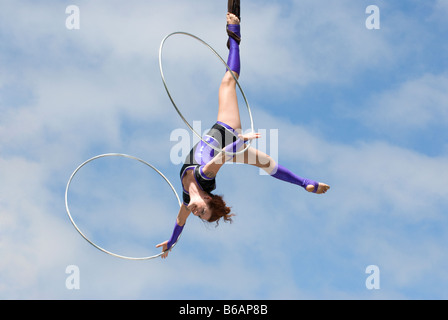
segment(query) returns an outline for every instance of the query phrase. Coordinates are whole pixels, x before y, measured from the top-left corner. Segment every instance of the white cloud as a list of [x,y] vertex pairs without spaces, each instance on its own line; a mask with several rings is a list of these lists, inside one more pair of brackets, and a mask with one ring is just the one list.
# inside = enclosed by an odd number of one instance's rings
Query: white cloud
[[369,102],[369,106],[364,115],[366,124],[376,127],[379,130],[397,132],[431,129],[431,126],[440,126],[446,125],[448,117],[448,110],[446,107],[448,104],[448,78],[444,75],[426,74],[416,79],[410,80],[403,83],[398,87],[379,94],[371,98]]
[[387,38],[371,32],[365,28],[365,7],[361,4],[354,5],[351,1],[340,1],[332,3],[324,2],[312,2],[294,1],[288,8],[287,13],[276,4],[265,5],[259,9],[258,5],[250,3],[244,25],[246,47],[242,46],[243,52],[245,78],[249,84],[261,76],[266,80],[260,83],[260,90],[272,89],[295,93],[310,84],[319,83],[337,85],[351,83],[354,76],[366,70],[370,70],[388,65],[395,59],[391,51],[391,44]]
[[433,12],[431,17],[437,21],[439,21],[441,27],[446,27],[446,21],[444,18],[448,12],[448,5],[446,1],[440,0],[436,0],[435,3]]

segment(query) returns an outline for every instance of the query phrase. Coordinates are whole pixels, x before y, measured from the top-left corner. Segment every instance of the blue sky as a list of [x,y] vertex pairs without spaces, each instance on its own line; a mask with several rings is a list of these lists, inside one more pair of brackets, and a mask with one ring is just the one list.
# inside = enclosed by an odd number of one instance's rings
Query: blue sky
[[[211,227],[191,217],[180,242],[167,259],[136,262],[115,259],[91,247],[74,229],[65,211],[64,194],[68,178],[80,163],[99,154],[113,152],[130,154],[151,163],[161,170],[180,192],[179,165],[169,156],[178,142],[172,138],[173,132],[182,132],[194,139],[171,105],[162,84],[158,68],[158,48],[164,36],[175,31],[191,32],[210,43],[222,56],[226,57],[225,1],[124,1],[2,1],[0,5],[0,254],[0,299],[446,299],[448,257],[446,252],[448,195],[445,184],[448,179],[448,107],[447,24],[448,4],[444,1],[242,1],[242,73],[240,79],[253,113],[255,128],[267,132],[260,144],[277,153],[277,161],[297,173],[332,185],[327,195],[320,197],[261,174],[253,167],[228,165],[220,173],[217,192],[224,195],[236,214],[234,223]],[[177,211],[176,199],[161,178],[144,166],[126,159],[103,159],[82,170],[74,181],[70,201],[73,216],[86,233],[101,245],[126,255],[151,255],[158,252],[153,246],[169,238]],[[203,131],[213,123],[217,108],[217,88],[225,69],[206,48],[188,38],[172,38],[165,47],[166,77],[177,102],[189,121],[199,121]],[[365,269],[372,264],[380,269],[380,290],[367,290]],[[65,25],[68,5],[77,5],[80,11],[80,30],[68,30]],[[75,264],[80,270],[80,290],[66,289],[66,267]],[[380,10],[380,29],[368,30],[365,25],[367,6],[376,5]],[[243,127],[248,128],[247,112],[242,102]],[[269,135],[270,129],[278,131],[278,139]]]

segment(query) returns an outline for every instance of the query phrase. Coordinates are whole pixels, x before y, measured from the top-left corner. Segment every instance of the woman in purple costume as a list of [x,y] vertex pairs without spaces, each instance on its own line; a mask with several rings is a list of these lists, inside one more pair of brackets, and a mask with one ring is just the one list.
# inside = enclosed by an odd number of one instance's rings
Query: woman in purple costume
[[[170,249],[177,240],[183,230],[187,219],[191,213],[205,221],[218,223],[221,218],[226,222],[231,222],[231,211],[224,201],[222,197],[211,193],[216,188],[215,179],[221,167],[228,161],[249,164],[262,169],[275,178],[300,186],[310,193],[324,194],[330,187],[326,184],[303,178],[296,175],[284,167],[278,164],[268,155],[252,147],[243,153],[233,157],[224,151],[233,152],[243,150],[247,141],[261,137],[258,133],[240,134],[241,126],[236,87],[236,82],[231,72],[227,71],[222,80],[219,90],[219,109],[216,123],[204,137],[205,141],[223,152],[218,152],[202,141],[193,148],[187,157],[180,173],[180,177],[183,189],[183,203],[179,211],[172,235],[170,239],[155,246],[162,248],[163,252],[162,258],[166,258]],[[240,74],[240,54],[239,50],[241,38],[240,25],[240,0],[228,0],[227,26],[229,54],[227,63],[237,79]]]

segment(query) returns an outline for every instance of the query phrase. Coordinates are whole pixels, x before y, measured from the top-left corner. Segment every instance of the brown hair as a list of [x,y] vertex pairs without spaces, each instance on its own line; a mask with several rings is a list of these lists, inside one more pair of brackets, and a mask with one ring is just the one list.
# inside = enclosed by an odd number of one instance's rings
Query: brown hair
[[211,194],[209,194],[211,198],[210,203],[209,201],[208,205],[211,210],[211,216],[209,220],[207,221],[210,223],[216,222],[216,228],[219,224],[219,220],[222,218],[224,222],[228,222],[232,223],[232,219],[230,218],[234,216],[234,214],[230,214],[231,210],[231,208],[227,206],[225,201],[224,201],[222,196],[215,195]]

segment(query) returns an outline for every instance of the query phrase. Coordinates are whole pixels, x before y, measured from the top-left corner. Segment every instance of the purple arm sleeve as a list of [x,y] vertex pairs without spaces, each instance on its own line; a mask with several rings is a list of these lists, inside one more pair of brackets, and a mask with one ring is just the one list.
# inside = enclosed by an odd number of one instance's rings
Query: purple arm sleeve
[[184,226],[179,226],[177,222],[178,221],[176,221],[174,229],[171,237],[169,241],[168,240],[167,249],[168,250],[175,244],[183,230]]
[[224,149],[225,152],[237,152],[240,148],[245,142],[242,140],[238,138],[236,141],[231,144],[227,145]]

